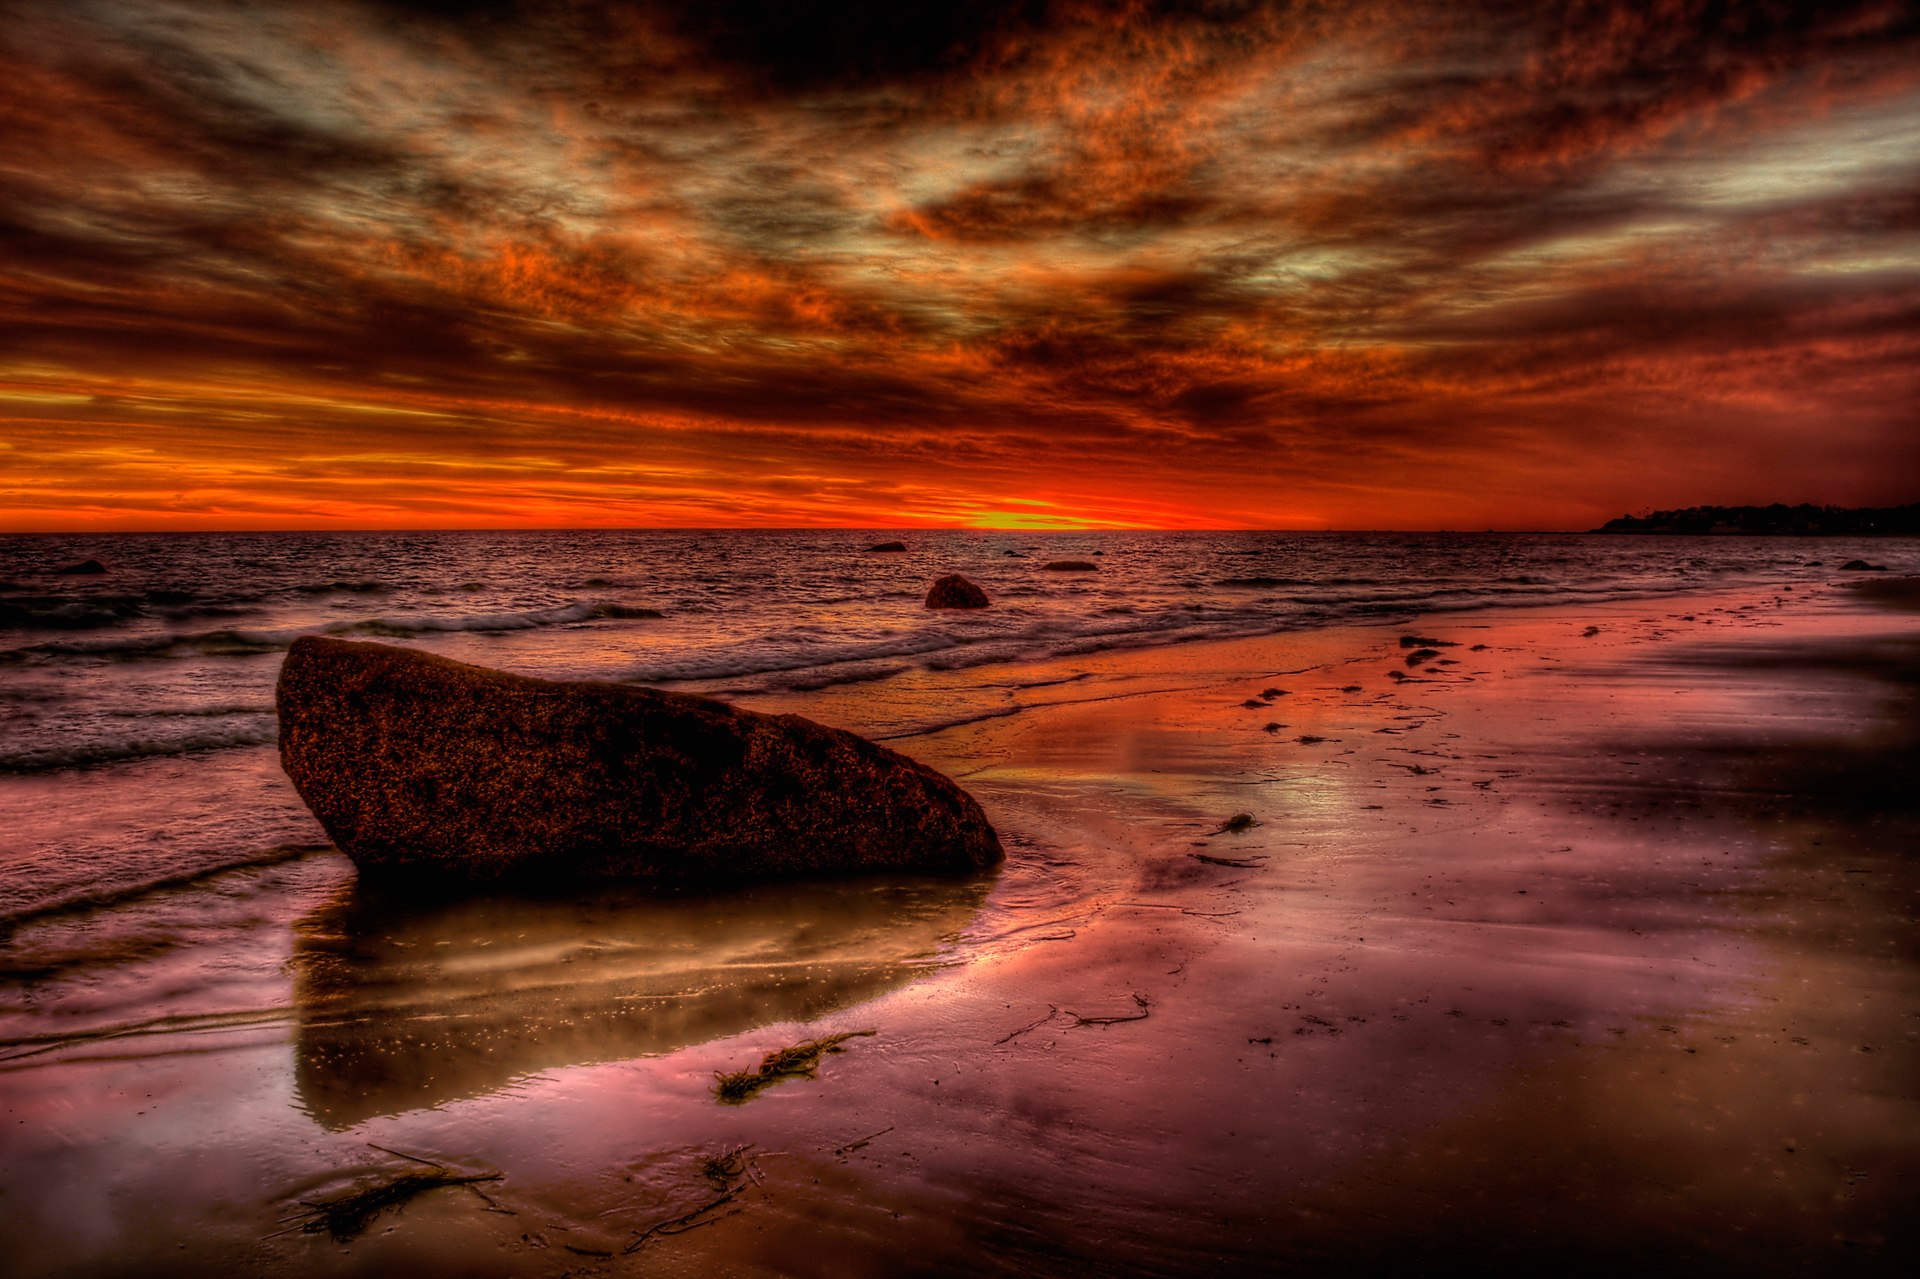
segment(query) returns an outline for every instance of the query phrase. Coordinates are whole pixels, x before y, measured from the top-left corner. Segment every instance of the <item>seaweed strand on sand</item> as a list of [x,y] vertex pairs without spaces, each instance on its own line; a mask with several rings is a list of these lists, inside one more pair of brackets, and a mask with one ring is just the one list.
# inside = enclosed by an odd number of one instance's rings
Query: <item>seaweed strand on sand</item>
[[744,1104],[765,1089],[790,1078],[814,1076],[822,1055],[845,1051],[841,1046],[847,1039],[876,1035],[875,1029],[855,1032],[844,1032],[811,1040],[767,1054],[756,1069],[731,1072],[715,1072],[714,1096],[723,1104]]

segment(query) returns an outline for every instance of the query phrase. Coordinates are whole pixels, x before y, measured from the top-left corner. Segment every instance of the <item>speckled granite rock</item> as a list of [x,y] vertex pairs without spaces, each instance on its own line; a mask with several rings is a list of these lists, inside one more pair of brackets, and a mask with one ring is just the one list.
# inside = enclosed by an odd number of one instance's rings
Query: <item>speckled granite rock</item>
[[1001,845],[977,803],[952,781],[922,764],[855,735],[793,715],[769,716],[696,696],[604,683],[563,683],[518,676],[387,645],[306,637],[289,649],[277,690],[282,766],[329,835],[363,872],[417,875],[448,882],[621,876],[728,881],[886,870],[969,872],[1001,861]]

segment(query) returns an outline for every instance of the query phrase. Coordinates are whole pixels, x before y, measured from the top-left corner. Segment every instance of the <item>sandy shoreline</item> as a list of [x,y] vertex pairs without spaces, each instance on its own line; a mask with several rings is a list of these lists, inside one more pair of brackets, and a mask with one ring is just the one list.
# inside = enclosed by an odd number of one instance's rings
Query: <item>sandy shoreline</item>
[[[1415,1271],[1448,1256],[1511,1269],[1860,1274],[1902,1272],[1916,1257],[1910,1212],[1920,1151],[1920,988],[1914,979],[1916,619],[1832,590],[1460,614],[1420,621],[1415,633],[1456,642],[1410,667],[1396,627],[1357,627],[895,680],[750,701],[878,734],[910,702],[968,685],[964,723],[892,744],[964,779],[1006,837],[1011,861],[991,882],[941,887],[879,882],[668,904],[607,896],[402,912],[355,896],[332,853],[259,872],[223,930],[208,926],[226,985],[179,997],[130,958],[110,971],[50,976],[123,992],[115,1007],[199,1021],[169,1033],[11,1047],[1,1070],[0,1206],[17,1274],[655,1274],[827,1275]],[[301,1233],[263,1240],[292,1204],[343,1189],[371,1167],[405,1167],[367,1142],[503,1176],[486,1194],[436,1189],[347,1242]],[[818,1070],[733,1108],[713,1102],[711,1078],[811,1035],[870,1029]],[[1260,825],[1219,832],[1240,811]]]

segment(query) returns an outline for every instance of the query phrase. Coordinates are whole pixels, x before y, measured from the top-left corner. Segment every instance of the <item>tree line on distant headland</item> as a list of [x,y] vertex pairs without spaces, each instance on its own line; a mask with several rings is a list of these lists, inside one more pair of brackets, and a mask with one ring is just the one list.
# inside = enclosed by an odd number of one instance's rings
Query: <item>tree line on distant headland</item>
[[1822,536],[1827,535],[1920,535],[1920,502],[1896,507],[1852,509],[1811,504],[1726,507],[1706,506],[1616,518],[1593,532],[1606,533],[1774,535]]

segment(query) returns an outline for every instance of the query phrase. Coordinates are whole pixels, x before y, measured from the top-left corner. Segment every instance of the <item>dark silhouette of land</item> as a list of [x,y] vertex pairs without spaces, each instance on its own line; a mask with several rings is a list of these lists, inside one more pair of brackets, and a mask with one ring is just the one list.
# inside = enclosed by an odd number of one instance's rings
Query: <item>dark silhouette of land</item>
[[1775,535],[1814,536],[1847,535],[1920,535],[1920,503],[1884,508],[1845,508],[1804,504],[1790,507],[1779,503],[1768,506],[1705,506],[1615,518],[1593,533]]

